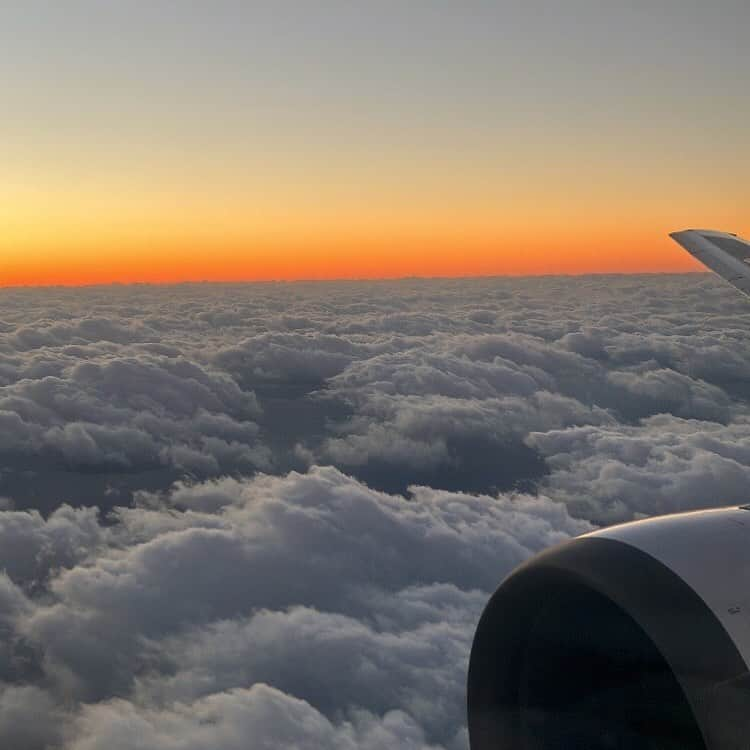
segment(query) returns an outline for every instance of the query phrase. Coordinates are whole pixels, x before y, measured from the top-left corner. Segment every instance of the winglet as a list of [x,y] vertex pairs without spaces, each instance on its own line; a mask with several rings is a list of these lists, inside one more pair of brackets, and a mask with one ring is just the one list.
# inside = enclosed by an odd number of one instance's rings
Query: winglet
[[713,230],[699,229],[689,229],[669,233],[671,238],[702,263],[745,294],[750,296],[750,243],[735,234]]

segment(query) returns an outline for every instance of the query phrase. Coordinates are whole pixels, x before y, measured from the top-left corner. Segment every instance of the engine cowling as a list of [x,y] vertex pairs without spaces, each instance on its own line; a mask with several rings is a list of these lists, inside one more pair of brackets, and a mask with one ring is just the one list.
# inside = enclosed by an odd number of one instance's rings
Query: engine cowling
[[544,552],[519,567],[500,585],[481,617],[472,647],[468,683],[468,718],[471,750],[618,750],[626,748],[734,750],[750,748],[750,509],[735,507],[661,517],[607,528],[572,540]]

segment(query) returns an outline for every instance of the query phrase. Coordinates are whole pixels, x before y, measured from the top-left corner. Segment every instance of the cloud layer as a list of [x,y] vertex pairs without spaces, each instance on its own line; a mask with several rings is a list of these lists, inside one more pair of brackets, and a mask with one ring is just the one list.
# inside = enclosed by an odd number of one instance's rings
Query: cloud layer
[[[471,631],[489,592],[503,575],[528,556],[591,526],[570,517],[563,505],[544,498],[474,496],[416,487],[409,498],[378,492],[330,467],[285,475],[179,485],[164,496],[142,494],[138,506],[119,510],[110,524],[101,524],[93,511],[60,507],[45,522],[38,515],[7,511],[0,516],[0,531],[16,544],[0,550],[7,573],[0,581],[3,638],[0,731],[16,748],[60,744],[67,748],[239,748],[258,737],[255,747],[281,747],[297,742],[302,747],[461,747],[463,742],[463,686]],[[42,718],[27,722],[34,710]]]
[[597,525],[683,509],[745,501],[750,471],[750,314],[746,302],[709,276],[690,276],[258,285],[5,290],[0,301],[0,624],[0,742],[20,750],[248,748],[466,748],[463,693],[470,641],[482,606],[504,575],[530,554]]

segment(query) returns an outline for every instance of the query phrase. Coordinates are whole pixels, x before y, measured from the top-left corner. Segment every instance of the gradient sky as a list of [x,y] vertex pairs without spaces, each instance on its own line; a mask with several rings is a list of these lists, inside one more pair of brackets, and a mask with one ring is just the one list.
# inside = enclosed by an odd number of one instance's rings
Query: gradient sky
[[0,284],[526,273],[687,270],[697,266],[665,237],[668,230],[707,225],[750,235],[750,95],[748,91],[750,7],[746,0],[622,2],[595,0],[491,2],[303,2],[158,1],[102,2],[25,0],[0,7],[0,89],[4,103],[0,123]]

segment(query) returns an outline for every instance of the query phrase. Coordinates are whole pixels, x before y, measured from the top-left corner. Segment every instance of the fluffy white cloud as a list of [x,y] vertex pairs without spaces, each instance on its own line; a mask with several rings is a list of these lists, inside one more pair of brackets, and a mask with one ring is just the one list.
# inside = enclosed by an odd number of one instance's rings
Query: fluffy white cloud
[[[0,656],[13,687],[0,702],[0,733],[3,715],[17,716],[17,687],[34,688],[54,711],[73,704],[62,724],[69,748],[191,746],[215,736],[214,747],[234,747],[248,731],[272,748],[286,737],[316,745],[307,723],[318,723],[322,735],[344,747],[380,747],[389,741],[416,747],[451,747],[463,737],[463,684],[473,626],[489,593],[504,574],[530,554],[592,527],[569,516],[564,506],[541,497],[468,495],[415,486],[409,498],[377,492],[330,467],[292,474],[181,485],[165,496],[140,496],[145,505],[118,511],[111,524],[101,527],[94,513],[64,508],[45,521],[32,513],[0,512],[0,526],[15,527],[48,555],[34,585],[23,590],[7,575],[2,581],[4,641],[16,645]],[[252,719],[258,701],[287,715],[283,722],[265,726],[262,713]],[[19,584],[28,583],[30,562],[17,566]],[[24,657],[28,663],[22,675],[10,667]]]
[[378,718],[366,712],[358,712],[350,719],[334,723],[307,703],[260,683],[249,689],[239,689],[206,697],[191,704],[179,703],[163,711],[142,708],[122,700],[85,708],[75,723],[73,737],[66,745],[66,750],[129,750],[146,747],[156,750],[204,750],[207,746],[219,750],[245,750],[249,745],[258,750],[274,750],[278,748],[349,750],[390,750],[395,747],[411,750],[438,750],[437,746],[426,741],[422,730],[405,712],[395,711]]
[[743,415],[728,425],[703,421],[682,419],[669,415],[660,415],[643,420],[637,425],[590,426],[530,434],[528,442],[544,454],[552,472],[542,483],[542,491],[566,505],[575,514],[605,524],[641,517],[715,506],[747,503],[750,478],[750,419]]

